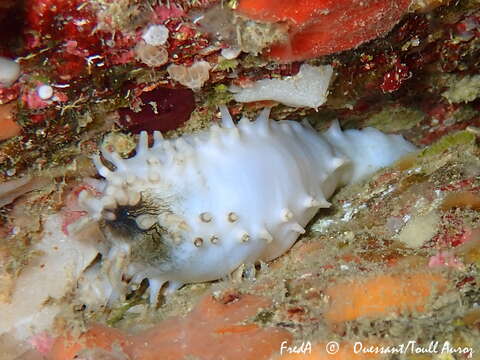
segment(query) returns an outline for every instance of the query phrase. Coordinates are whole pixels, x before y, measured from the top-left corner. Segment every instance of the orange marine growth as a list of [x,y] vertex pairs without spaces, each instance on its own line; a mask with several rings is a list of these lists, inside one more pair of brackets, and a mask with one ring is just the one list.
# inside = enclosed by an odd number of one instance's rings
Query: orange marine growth
[[271,303],[267,298],[246,294],[228,293],[219,299],[209,295],[203,297],[194,309],[184,317],[172,317],[149,329],[135,335],[125,333],[117,329],[96,324],[78,338],[68,335],[57,338],[49,355],[48,360],[69,360],[80,359],[81,355],[90,351],[103,351],[107,353],[122,353],[131,360],[177,360],[191,358],[202,360],[215,360],[219,359],[240,360],[268,360],[273,355],[277,354],[282,342],[289,343],[293,342],[292,335],[284,329],[273,327],[262,327],[250,321],[254,316],[263,309],[269,307]]
[[5,140],[18,135],[21,133],[21,128],[19,124],[15,121],[16,113],[16,103],[12,102],[11,103],[0,105],[0,141]]
[[240,0],[237,11],[254,20],[266,22],[285,22],[290,25],[288,42],[273,45],[268,51],[268,55],[273,58],[284,62],[307,59],[350,49],[387,33],[401,18],[404,13],[408,10],[411,0],[285,0],[281,1],[273,0]]

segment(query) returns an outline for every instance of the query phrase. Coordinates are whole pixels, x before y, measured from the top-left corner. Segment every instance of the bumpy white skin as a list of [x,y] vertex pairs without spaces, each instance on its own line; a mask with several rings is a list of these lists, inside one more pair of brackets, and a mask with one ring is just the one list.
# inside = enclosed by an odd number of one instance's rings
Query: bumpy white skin
[[[222,111],[222,126],[214,125],[207,131],[173,140],[164,140],[158,132],[154,133],[154,145],[149,149],[146,133],[141,133],[136,155],[129,159],[121,159],[118,155],[104,152],[103,156],[117,167],[112,172],[97,158],[95,162],[100,174],[107,179],[106,189],[101,199],[89,198],[84,191],[80,198],[89,209],[90,217],[97,220],[108,220],[104,226],[106,238],[112,243],[105,261],[105,269],[114,284],[113,297],[121,293],[121,274],[125,275],[137,283],[147,277],[150,282],[152,301],[156,298],[161,285],[168,281],[172,290],[186,283],[208,281],[224,277],[241,265],[274,259],[289,249],[318,210],[329,206],[327,200],[338,186],[354,181],[415,149],[400,136],[386,135],[374,129],[341,131],[336,122],[323,136],[311,128],[294,121],[270,121],[266,110],[253,123],[244,118],[235,126],[225,107]],[[141,210],[128,212],[138,229],[132,232],[134,240],[128,238],[128,231],[120,234],[113,229],[119,220],[120,209],[136,207]],[[135,248],[138,240],[146,238],[142,232],[156,235],[159,252],[155,254],[155,246]],[[155,209],[146,214],[141,211],[145,197]],[[372,151],[363,151],[373,141],[378,148]]]

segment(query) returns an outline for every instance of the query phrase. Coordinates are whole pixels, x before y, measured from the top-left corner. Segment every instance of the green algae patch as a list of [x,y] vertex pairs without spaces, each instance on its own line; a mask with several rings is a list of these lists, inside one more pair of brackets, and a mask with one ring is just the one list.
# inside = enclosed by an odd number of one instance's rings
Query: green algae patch
[[445,98],[451,103],[455,103],[468,102],[472,101],[476,99],[480,96],[480,75],[476,75],[472,76],[465,76],[459,80],[456,79],[459,77],[449,77],[452,84],[447,91],[443,92],[442,95]]
[[434,156],[440,154],[445,151],[452,147],[470,144],[474,143],[476,138],[475,134],[468,130],[464,130],[447,136],[442,137],[442,138],[430,146],[421,151],[418,157],[419,159]]
[[397,132],[403,130],[408,130],[421,122],[425,118],[425,114],[421,111],[409,108],[393,106],[385,108],[378,113],[372,116],[370,120],[367,121],[367,125],[374,127],[384,132]]
[[223,59],[216,65],[215,70],[218,71],[225,71],[230,72],[234,70],[238,65],[239,64],[238,60],[234,59]]
[[229,103],[233,99],[233,95],[229,91],[227,86],[223,84],[218,84],[213,88],[213,92],[208,96],[207,101],[207,105],[214,108],[216,112],[216,108],[220,105]]

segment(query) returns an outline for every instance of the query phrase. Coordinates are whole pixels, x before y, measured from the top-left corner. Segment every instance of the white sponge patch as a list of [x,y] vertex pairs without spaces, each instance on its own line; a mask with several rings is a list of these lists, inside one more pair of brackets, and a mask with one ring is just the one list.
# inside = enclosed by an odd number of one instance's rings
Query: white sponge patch
[[243,88],[236,86],[231,86],[230,89],[234,94],[234,99],[239,102],[249,102],[269,100],[273,100],[292,107],[304,107],[317,108],[326,102],[328,92],[328,88],[333,72],[332,66],[328,65],[315,67],[304,63],[297,75],[280,79],[265,79],[257,81],[252,86]]

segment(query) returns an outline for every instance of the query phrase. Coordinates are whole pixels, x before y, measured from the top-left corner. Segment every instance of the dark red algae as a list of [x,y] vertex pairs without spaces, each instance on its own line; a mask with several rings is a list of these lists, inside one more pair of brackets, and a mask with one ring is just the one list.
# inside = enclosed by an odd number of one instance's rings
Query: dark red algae
[[120,117],[120,124],[133,133],[138,133],[144,130],[148,132],[152,132],[156,130],[163,132],[176,129],[188,120],[195,107],[195,103],[193,91],[189,89],[172,89],[163,87],[159,87],[151,91],[143,92],[139,97],[141,103],[139,107],[139,111],[135,111],[129,108],[123,108],[119,109]]

